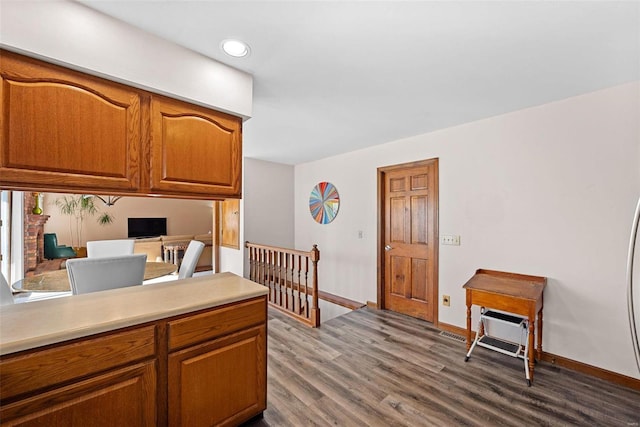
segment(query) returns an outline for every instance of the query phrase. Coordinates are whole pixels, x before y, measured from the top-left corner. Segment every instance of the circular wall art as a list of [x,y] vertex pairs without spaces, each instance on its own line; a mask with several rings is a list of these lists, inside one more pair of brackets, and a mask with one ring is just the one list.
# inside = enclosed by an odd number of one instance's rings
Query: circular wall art
[[337,215],[339,208],[340,201],[338,192],[335,186],[328,182],[320,182],[315,186],[311,192],[309,200],[309,206],[310,212],[315,221],[321,224],[327,224],[333,221],[333,220]]

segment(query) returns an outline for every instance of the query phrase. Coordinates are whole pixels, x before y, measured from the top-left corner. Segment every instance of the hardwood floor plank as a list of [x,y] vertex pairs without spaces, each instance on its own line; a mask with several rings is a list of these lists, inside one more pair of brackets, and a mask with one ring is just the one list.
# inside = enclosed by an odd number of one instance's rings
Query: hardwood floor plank
[[349,407],[345,407],[341,405],[327,396],[325,396],[313,404],[309,408],[321,417],[331,425],[349,427],[359,427],[363,425],[363,420],[352,413]]
[[[386,396],[379,397],[377,401],[374,396],[380,392],[376,386],[364,389],[359,389],[346,382],[341,373],[346,373],[355,383],[357,379],[352,373],[348,373],[345,369],[337,370],[335,365],[331,365],[331,360],[310,362],[314,357],[301,348],[301,353],[308,357],[300,357],[298,353],[294,352],[279,340],[287,337],[277,333],[269,334],[269,358],[281,356],[286,360],[291,370],[304,377],[319,390],[342,406],[346,406],[361,419],[371,419],[371,425],[385,426],[390,424],[393,420],[377,409],[377,403]],[[268,389],[271,384],[268,382]]]
[[402,420],[401,425],[414,425],[435,426],[450,425],[452,420],[447,418],[444,414],[438,411],[425,411],[425,408],[416,409],[413,405],[411,401],[401,396],[395,395],[390,395],[381,402],[381,403],[389,406],[398,412]]
[[306,405],[294,395],[288,391],[288,387],[283,386],[279,379],[274,377],[268,377],[268,384],[272,385],[271,389],[268,396],[268,404],[278,408],[280,423],[277,425],[320,426],[324,427],[329,425],[323,419],[313,416]]
[[443,336],[429,323],[387,311],[364,308],[330,320],[317,329],[308,328],[274,310],[269,310],[268,339],[268,407],[262,420],[254,422],[252,426],[448,426],[452,425],[549,426],[583,425],[596,426],[640,426],[640,392],[547,363],[537,363],[533,387],[526,386],[523,361],[480,348],[475,349],[468,363],[463,362],[466,351],[464,343]]
[[273,377],[275,381],[279,381],[279,378],[286,379],[286,390],[306,405],[312,405],[317,401],[323,398],[324,394],[321,392],[311,383],[304,377],[299,375],[287,366],[282,364],[277,358],[274,358],[269,360],[268,373],[268,378]]
[[432,418],[439,419],[445,419],[449,423],[460,425],[474,425],[474,412],[463,406],[459,412],[457,408],[463,403],[458,400],[450,399],[447,395],[440,393],[441,388],[447,388],[441,384],[436,387],[425,387],[420,378],[413,375],[406,375],[391,367],[378,361],[374,357],[365,363],[364,355],[360,354],[356,359],[350,359],[347,355],[340,361],[355,369],[364,364],[370,368],[363,375],[368,375],[367,380],[375,382],[380,387],[409,401],[414,402],[423,412],[427,421]]
[[[486,422],[498,417],[503,417],[502,422],[505,422],[504,416],[508,409],[509,402],[505,400],[488,405],[488,398],[482,393],[473,394],[467,383],[461,387],[456,385],[455,378],[447,384],[441,383],[442,375],[430,377],[428,373],[421,371],[420,367],[424,367],[425,363],[418,363],[414,361],[420,358],[430,360],[429,365],[434,365],[440,368],[432,371],[438,373],[445,367],[446,359],[441,362],[433,362],[438,359],[436,351],[429,352],[437,344],[437,340],[429,340],[430,344],[426,347],[418,345],[410,346],[401,345],[402,352],[395,353],[398,355],[405,354],[404,360],[412,364],[405,364],[408,371],[404,374],[409,378],[416,376],[424,380],[429,379],[431,384],[436,384],[440,387],[447,387],[450,391],[457,388],[457,396],[464,396],[472,394],[474,398],[470,406],[475,406],[475,411],[468,413],[467,422],[473,422],[472,417],[476,414],[482,414]],[[414,336],[403,336],[400,331],[407,331],[407,328],[396,328],[392,321],[386,323],[388,331],[392,331],[393,335],[385,340],[386,349],[396,348],[399,341],[404,343],[410,339],[414,342],[424,341]],[[446,408],[452,408],[459,404],[470,404],[467,400],[449,402]],[[426,334],[434,334],[434,330],[419,330],[413,329],[408,332]],[[512,416],[511,422],[515,425],[527,420],[523,418]],[[424,351],[433,354],[437,357],[424,358]],[[460,355],[464,355],[464,350],[461,345]],[[384,352],[384,348],[379,348],[380,352]]]

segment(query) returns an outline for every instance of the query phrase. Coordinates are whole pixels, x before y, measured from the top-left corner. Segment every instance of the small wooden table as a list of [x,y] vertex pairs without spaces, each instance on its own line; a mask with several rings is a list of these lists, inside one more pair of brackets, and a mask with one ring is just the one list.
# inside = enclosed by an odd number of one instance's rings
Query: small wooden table
[[[535,360],[534,341],[537,337],[537,358],[540,359],[542,355],[543,297],[543,291],[546,285],[546,278],[491,270],[478,269],[473,277],[462,287],[466,289],[467,321],[467,352],[470,348],[472,343],[472,329],[471,308],[474,304],[483,307],[496,309],[527,317],[529,322],[528,362],[532,382],[533,380],[534,364]],[[537,314],[537,335],[535,332],[536,316]]]
[[[16,282],[12,285],[12,289],[16,292],[66,292],[71,291],[70,284],[68,278],[67,270],[63,269],[45,273],[25,278]],[[148,280],[170,274],[176,271],[177,267],[173,264],[160,262],[147,262],[145,265],[144,280]]]

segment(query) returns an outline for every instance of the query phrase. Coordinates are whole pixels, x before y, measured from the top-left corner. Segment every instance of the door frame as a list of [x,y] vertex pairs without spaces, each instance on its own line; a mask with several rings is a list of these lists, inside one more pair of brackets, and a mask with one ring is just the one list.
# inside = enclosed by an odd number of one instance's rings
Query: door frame
[[438,328],[439,288],[439,158],[432,158],[423,160],[381,167],[377,168],[377,237],[377,305],[379,309],[386,309],[385,296],[385,241],[385,174],[391,171],[402,169],[433,165],[435,170],[435,194],[434,201],[435,205],[434,232],[435,247],[434,252],[434,282],[431,296],[433,311],[433,325]]

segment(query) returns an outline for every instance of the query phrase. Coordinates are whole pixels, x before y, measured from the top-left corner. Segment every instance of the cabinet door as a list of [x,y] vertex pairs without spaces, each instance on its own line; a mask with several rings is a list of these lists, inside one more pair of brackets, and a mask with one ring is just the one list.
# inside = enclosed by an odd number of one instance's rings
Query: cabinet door
[[220,219],[221,217],[220,245],[226,247],[236,249],[240,248],[239,243],[240,213],[239,200],[236,199],[224,200],[220,205],[221,207]]
[[59,426],[63,425],[103,427],[118,426],[141,426],[152,427],[156,425],[156,373],[155,360],[120,369],[115,371],[43,393],[2,406],[0,416],[3,426]]
[[73,190],[99,189],[129,192],[137,190],[140,184],[140,160],[141,136],[140,96],[134,89],[104,80],[8,52],[0,51],[0,121],[2,125],[0,140],[0,185],[9,188],[39,188]]
[[169,425],[191,427],[222,425],[236,425],[257,415],[266,409],[266,326],[262,325],[240,332],[227,337],[212,341],[171,354],[169,358]]
[[168,98],[153,96],[151,102],[151,191],[166,194],[186,194],[190,193],[215,198],[234,196],[241,197],[241,119],[236,117]]

